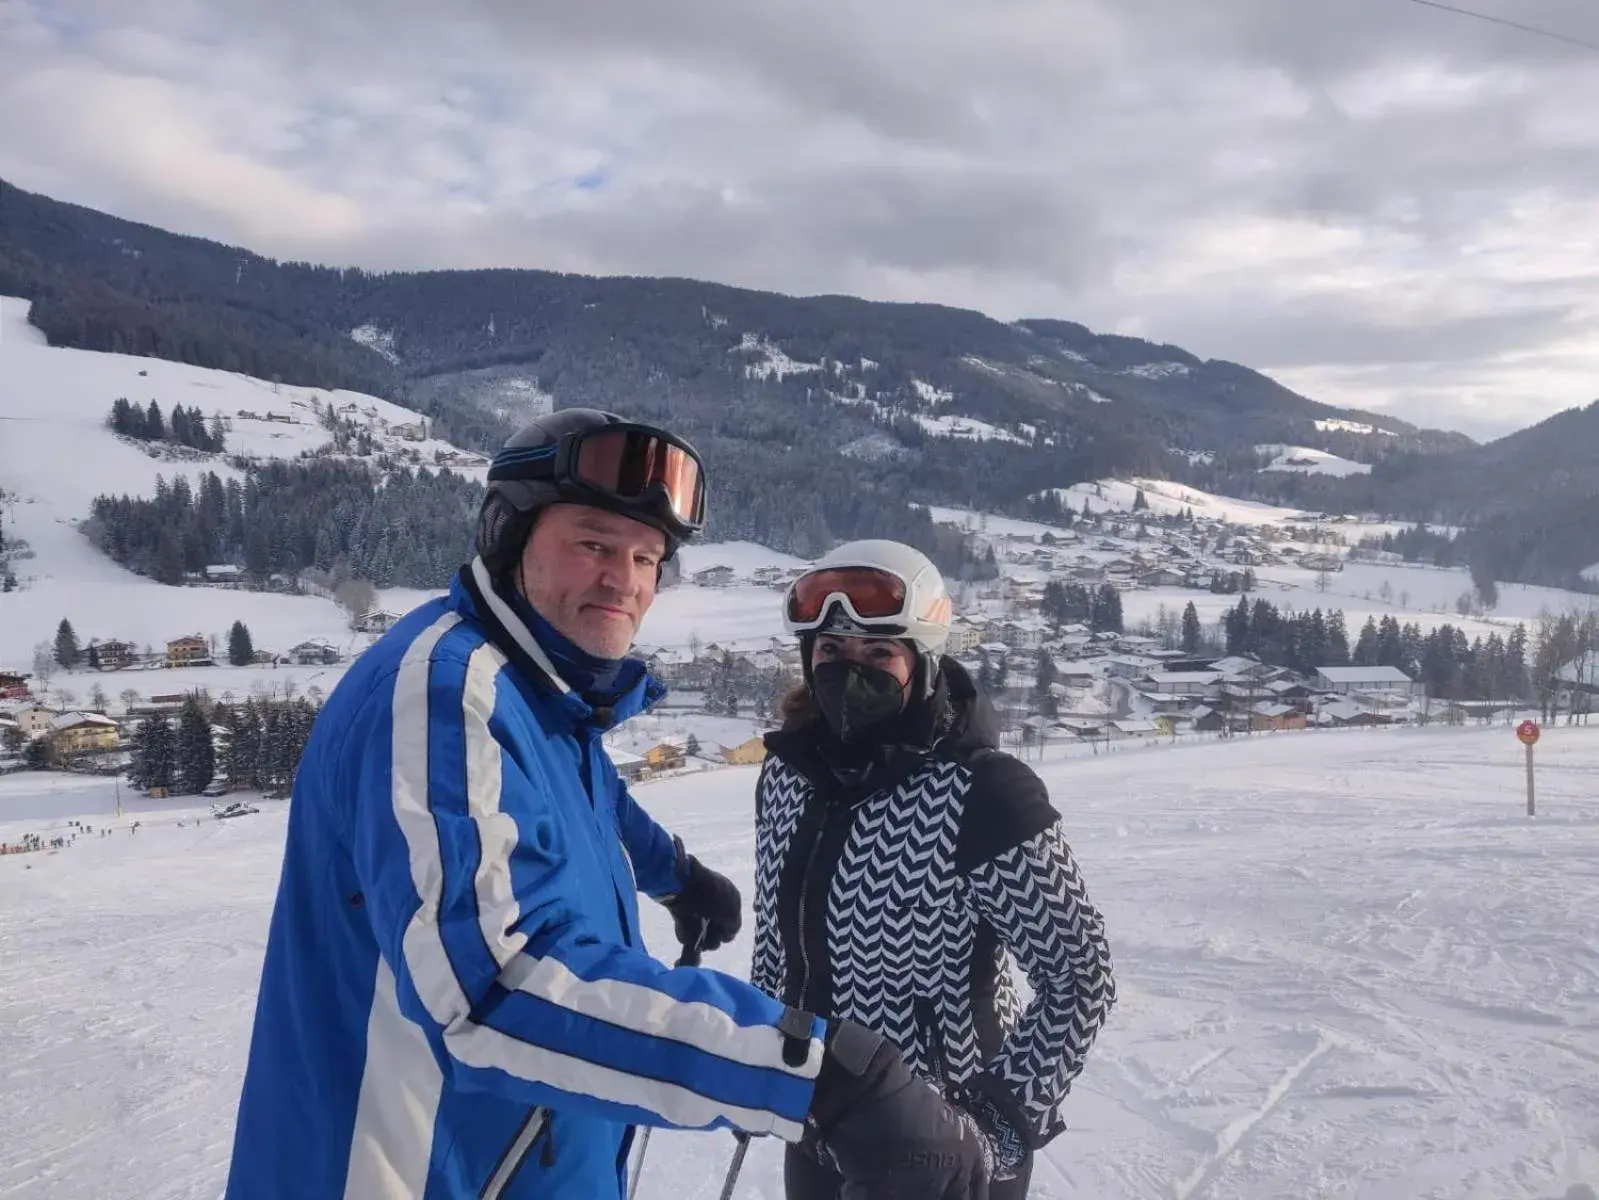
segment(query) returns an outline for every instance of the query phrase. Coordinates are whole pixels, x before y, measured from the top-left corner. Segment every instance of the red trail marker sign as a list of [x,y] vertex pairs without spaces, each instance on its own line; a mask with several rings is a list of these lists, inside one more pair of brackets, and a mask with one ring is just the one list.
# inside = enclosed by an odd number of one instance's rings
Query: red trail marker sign
[[1530,719],[1522,722],[1516,728],[1516,736],[1526,749],[1527,816],[1536,816],[1534,780],[1534,747],[1541,735],[1540,725]]

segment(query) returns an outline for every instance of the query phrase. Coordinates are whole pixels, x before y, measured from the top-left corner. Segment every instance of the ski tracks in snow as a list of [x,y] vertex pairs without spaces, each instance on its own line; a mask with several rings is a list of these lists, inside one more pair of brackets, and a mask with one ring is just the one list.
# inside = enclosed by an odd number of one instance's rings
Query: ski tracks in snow
[[[1599,730],[1548,730],[1537,822],[1520,815],[1521,752],[1505,730],[1264,737],[1227,744],[1038,764],[1107,923],[1120,1000],[1064,1108],[1068,1128],[1037,1159],[1031,1200],[1591,1200],[1599,1178],[1599,856]],[[84,842],[63,855],[0,862],[0,1128],[0,1200],[93,1200],[110,1193],[159,1200],[216,1200],[224,1175],[265,930],[281,857],[283,816],[265,812],[257,818]],[[751,896],[753,767],[642,785],[636,794],[653,815]],[[664,1131],[654,1138],[639,1200],[715,1200],[732,1148],[728,1136]],[[762,1138],[751,1148],[738,1200],[780,1200],[782,1146]],[[676,951],[668,914],[642,904],[650,948],[668,961]],[[749,967],[749,922],[735,943],[706,957],[708,965],[742,977]]]
[[1066,1108],[1071,1129],[1044,1153],[1074,1170],[1074,1182],[1040,1176],[1035,1192],[1061,1200],[1133,1196],[1155,1200],[1548,1200],[1599,1182],[1599,968],[1593,933],[1599,905],[1599,807],[1578,764],[1595,762],[1599,738],[1576,730],[1550,745],[1546,816],[1529,823],[1516,809],[1516,752],[1499,731],[1364,738],[1335,763],[1306,758],[1305,742],[1283,736],[1251,753],[1248,775],[1224,769],[1227,749],[1175,753],[1129,777],[1126,762],[1091,760],[1045,772],[1110,932],[1121,1000]]
[[[1177,1183],[1172,1192],[1173,1200],[1190,1200],[1201,1193],[1227,1158],[1247,1134],[1269,1116],[1312,1065],[1339,1043],[1323,1034],[1309,1054],[1292,1065],[1269,1088],[1259,1106],[1237,1118],[1221,1130],[1216,1139],[1215,1151],[1209,1159],[1201,1162],[1192,1173]],[[1212,1058],[1221,1055],[1219,1050]]]

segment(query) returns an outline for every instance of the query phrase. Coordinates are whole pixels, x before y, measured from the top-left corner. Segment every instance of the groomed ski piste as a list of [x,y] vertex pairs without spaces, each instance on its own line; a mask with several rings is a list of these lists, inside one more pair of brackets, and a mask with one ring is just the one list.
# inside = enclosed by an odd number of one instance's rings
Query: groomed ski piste
[[[1549,728],[1538,748],[1539,816],[1526,817],[1522,750],[1505,727],[1270,734],[1039,762],[1113,939],[1120,1001],[1068,1103],[1069,1129],[1041,1156],[1031,1195],[1042,1200],[1593,1200],[1599,1176],[1599,728]],[[0,856],[0,1198],[215,1200],[222,1188],[286,816],[285,802],[261,801],[259,814],[223,821],[186,802],[117,798],[111,781],[23,773],[0,779],[0,840],[64,832],[68,819],[106,828],[59,852]],[[750,889],[752,768],[733,768],[639,786],[640,799],[700,855]],[[728,1134],[664,1133],[653,1138],[639,1200],[693,1200],[716,1196],[734,1144]],[[754,1145],[737,1195],[744,1200],[780,1200],[780,1146],[762,1139]],[[645,903],[651,948],[665,958],[674,951],[664,911]],[[741,976],[748,967],[748,929],[737,945],[710,956],[708,964]]]

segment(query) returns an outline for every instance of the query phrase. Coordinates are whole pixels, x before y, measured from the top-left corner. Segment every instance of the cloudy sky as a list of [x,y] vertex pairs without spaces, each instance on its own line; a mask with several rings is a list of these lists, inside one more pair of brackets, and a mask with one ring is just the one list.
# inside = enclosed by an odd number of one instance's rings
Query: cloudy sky
[[[683,275],[794,292],[942,301],[1011,318],[1054,315],[1258,366],[1309,395],[1488,437],[1599,396],[1599,53],[1399,0],[451,0],[0,0],[0,177],[33,190],[273,255],[383,268],[513,265],[591,272]],[[1599,43],[1599,5],[1592,0],[1467,0],[1463,5]]]

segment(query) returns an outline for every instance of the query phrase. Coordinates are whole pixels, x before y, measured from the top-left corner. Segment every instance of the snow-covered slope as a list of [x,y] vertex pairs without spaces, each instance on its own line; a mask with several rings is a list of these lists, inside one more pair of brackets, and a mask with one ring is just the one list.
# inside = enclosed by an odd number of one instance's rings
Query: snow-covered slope
[[1355,462],[1316,448],[1281,445],[1262,445],[1255,448],[1258,452],[1273,456],[1271,462],[1262,470],[1318,474],[1340,477],[1372,473],[1371,464]]
[[[69,618],[82,641],[115,639],[159,648],[169,639],[194,632],[224,638],[234,619],[245,621],[257,647],[281,652],[304,640],[323,638],[350,652],[366,639],[350,633],[340,609],[322,598],[162,585],[128,572],[99,553],[77,529],[99,494],[152,495],[158,476],[193,478],[209,470],[229,478],[239,474],[219,456],[152,457],[145,444],[112,435],[104,419],[119,396],[142,406],[154,398],[166,414],[179,404],[228,419],[227,455],[289,457],[327,445],[332,437],[318,416],[330,406],[366,429],[379,450],[433,464],[441,454],[458,473],[481,476],[485,467],[446,442],[403,436],[399,428],[417,423],[417,414],[372,396],[275,385],[251,377],[153,359],[52,348],[26,320],[28,302],[0,297],[0,491],[7,493],[5,533],[26,540],[32,553],[13,564],[23,589],[0,596],[0,666],[30,670],[33,646],[51,639],[61,618]],[[768,589],[740,586],[726,589],[678,588],[662,593],[640,636],[647,645],[747,644],[783,634],[776,595]],[[144,696],[202,686],[218,695],[285,683],[330,689],[343,668],[204,668],[60,676],[53,681],[82,700],[95,682],[113,698],[129,687]],[[728,564],[744,576],[759,566],[793,566],[799,559],[747,543],[689,547],[682,558],[687,572]],[[404,612],[438,592],[396,589],[379,599],[391,611]]]
[[1053,493],[1076,512],[1083,512],[1085,501],[1091,513],[1133,511],[1138,493],[1142,490],[1150,512],[1155,515],[1179,515],[1191,509],[1196,517],[1224,520],[1237,525],[1279,524],[1304,515],[1299,510],[1214,495],[1189,486],[1170,482],[1135,478],[1128,480],[1111,479],[1093,483],[1079,483],[1063,489],[1052,489]]
[[[1588,782],[1599,769],[1599,730],[1552,728],[1540,745],[1540,817],[1522,816],[1520,748],[1506,730],[1286,734],[1036,764],[1052,791],[1112,940],[1120,1001],[1066,1107],[1068,1127],[1035,1168],[1033,1200],[1270,1200],[1336,1196],[1373,1200],[1557,1200],[1599,1183],[1598,1106],[1599,963],[1593,952],[1593,914],[1599,906],[1599,805]],[[112,838],[86,837],[62,853],[0,858],[0,1122],[0,1195],[68,1199],[214,1200],[222,1185],[286,816],[280,803],[237,822],[199,821],[167,804],[129,812]],[[640,786],[639,798],[666,825],[751,894],[750,767]],[[69,817],[115,826],[111,784],[28,774],[0,779],[0,837],[59,829]],[[728,1136],[674,1133],[653,1138],[640,1200],[714,1198],[733,1147]],[[779,1200],[780,1146],[763,1138],[751,1150],[740,1200]],[[644,904],[646,935],[657,954],[672,953],[670,922],[658,905]],[[747,931],[707,963],[742,976],[750,958]]]
[[333,435],[319,423],[318,411],[330,405],[369,430],[379,447],[416,452],[422,464],[434,464],[436,454],[457,455],[451,468],[469,474],[482,471],[444,441],[407,439],[395,431],[420,420],[416,413],[364,394],[275,385],[251,377],[160,360],[50,347],[26,321],[28,302],[0,297],[0,488],[11,497],[6,535],[24,538],[33,554],[13,564],[23,589],[0,597],[0,666],[28,668],[34,644],[52,637],[60,619],[68,618],[84,642],[93,637],[157,646],[186,633],[224,634],[235,618],[246,621],[258,646],[281,650],[314,636],[349,641],[338,609],[328,601],[306,597],[162,586],[128,572],[98,553],[76,529],[97,494],[152,495],[158,475],[170,479],[215,471],[225,479],[239,474],[219,457],[156,458],[141,443],[117,437],[104,424],[112,403],[122,396],[141,406],[155,399],[166,415],[177,405],[223,416],[231,424],[226,440],[228,455],[288,457],[329,444]]

